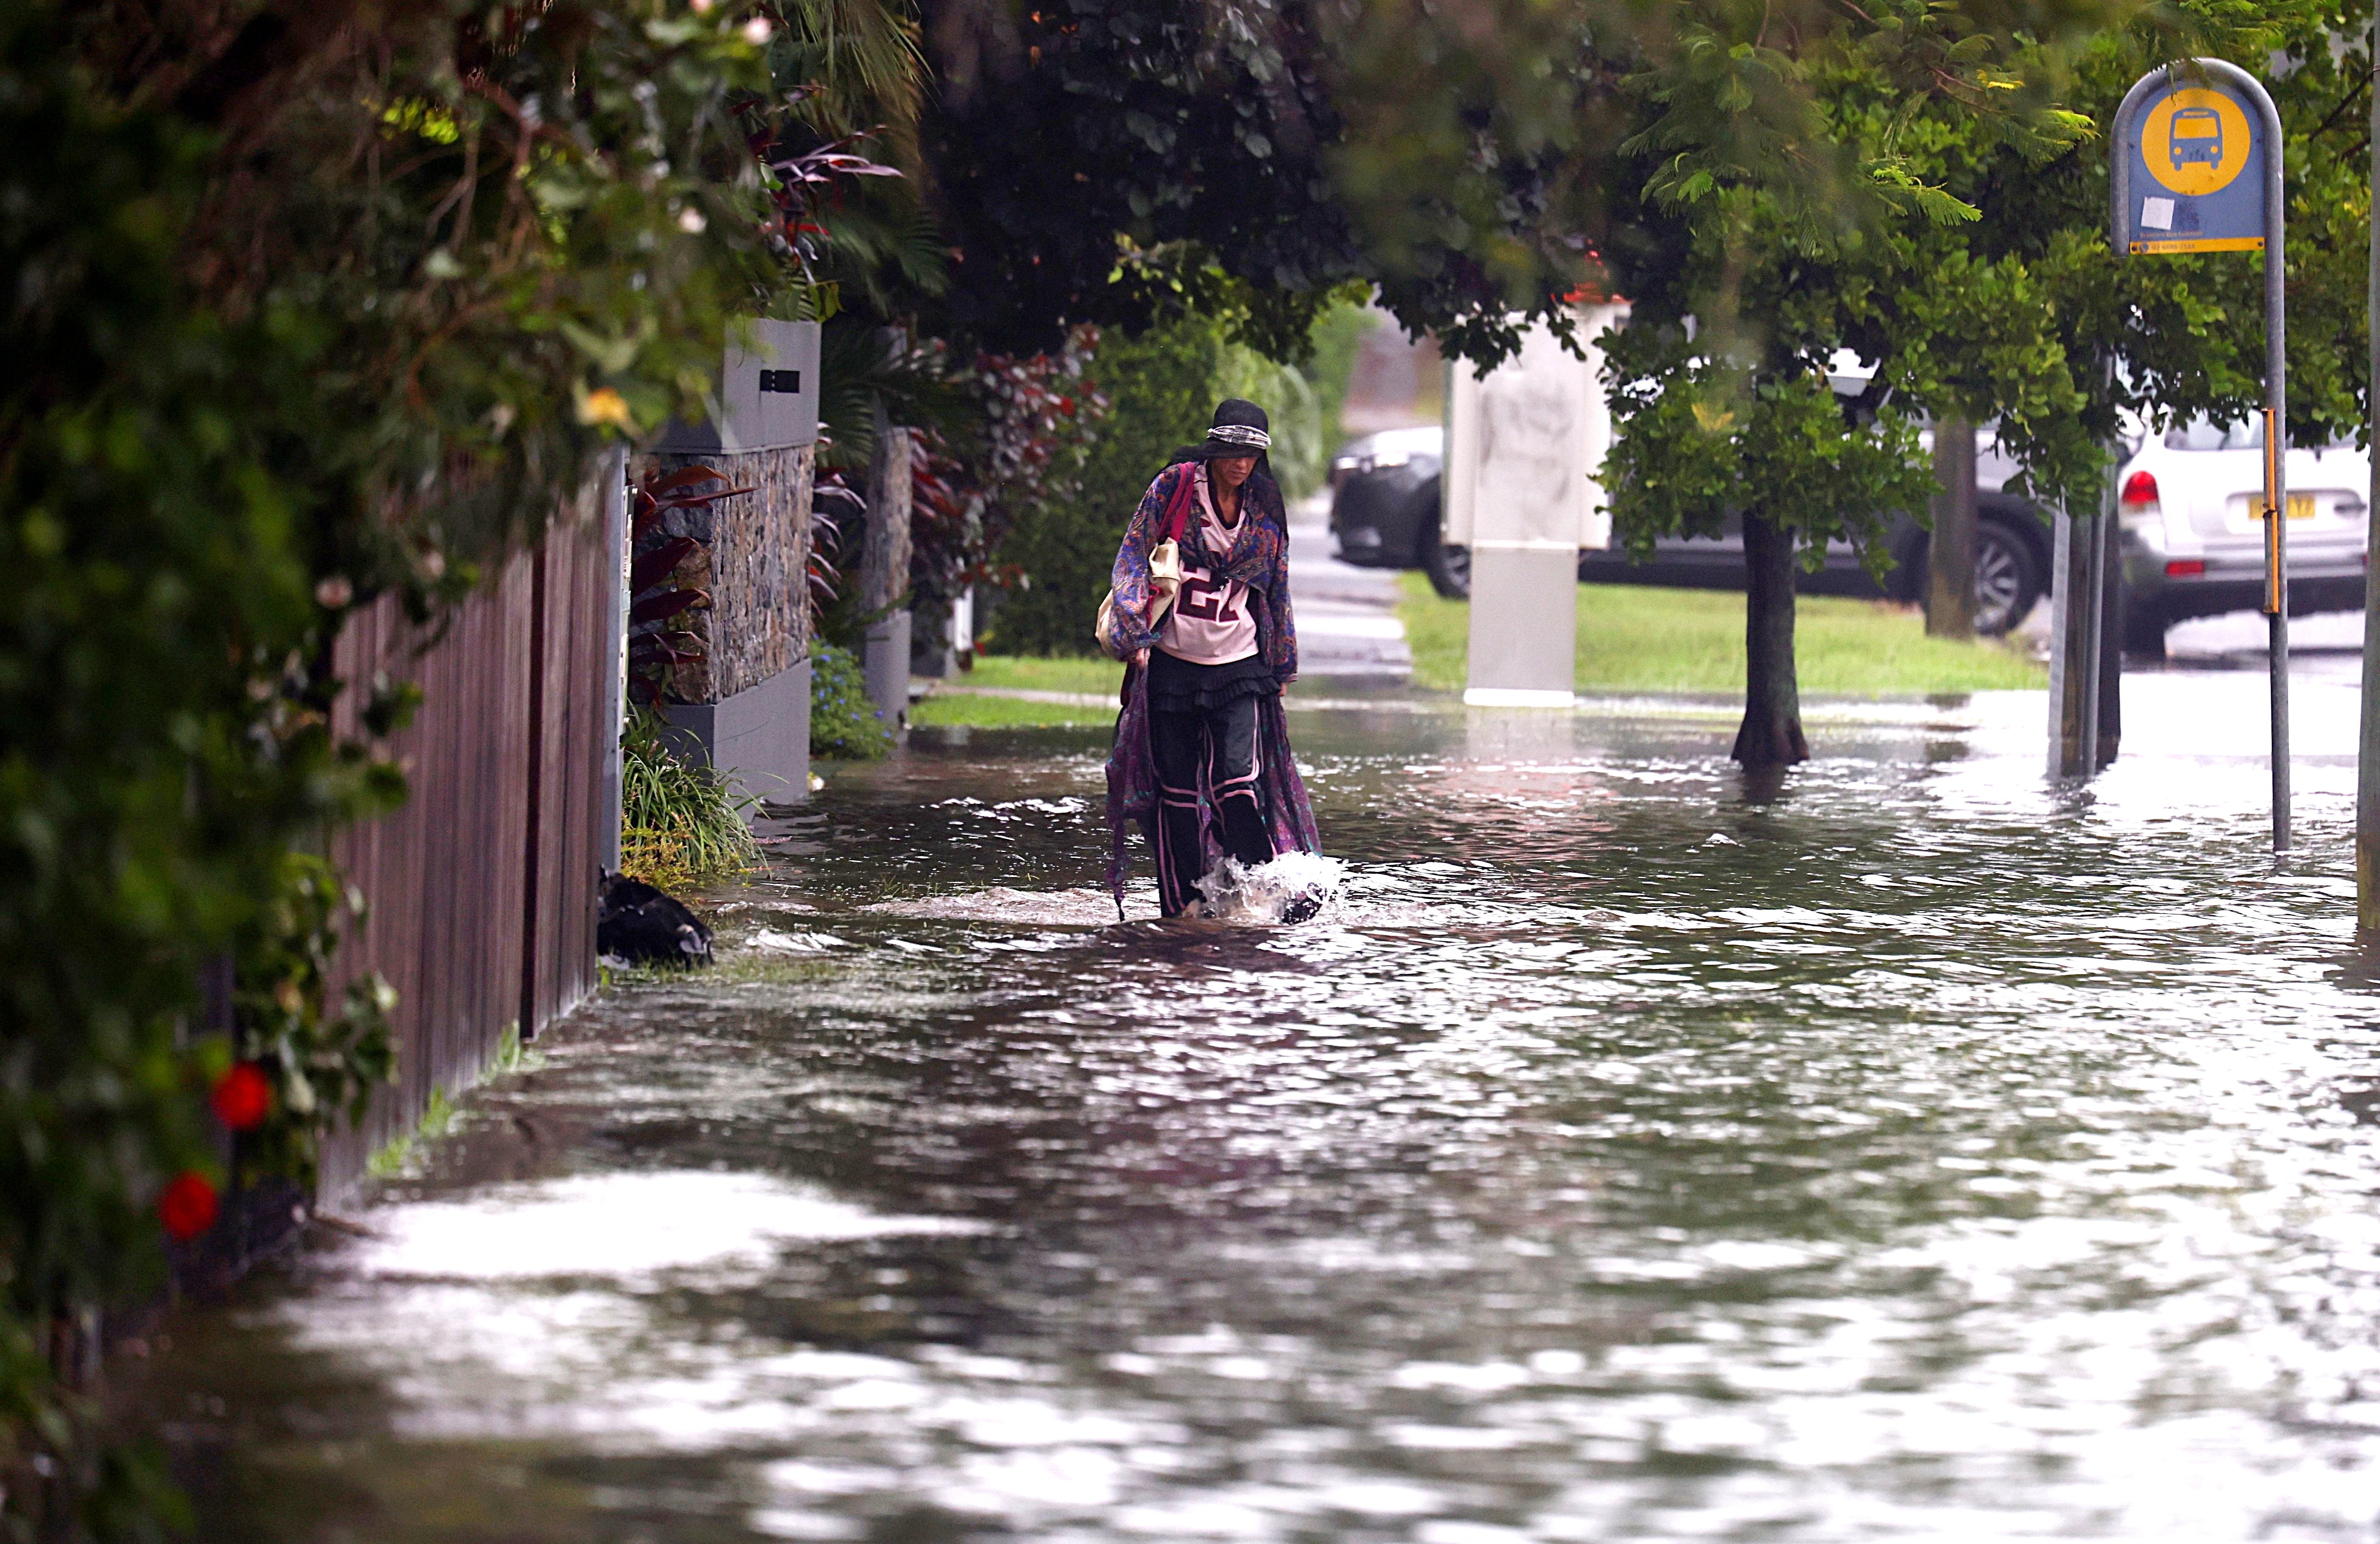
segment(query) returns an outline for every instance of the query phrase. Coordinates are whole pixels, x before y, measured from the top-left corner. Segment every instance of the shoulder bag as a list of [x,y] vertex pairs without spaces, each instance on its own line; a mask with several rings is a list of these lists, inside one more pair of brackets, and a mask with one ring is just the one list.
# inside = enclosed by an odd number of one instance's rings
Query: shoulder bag
[[[1155,629],[1175,599],[1183,577],[1179,543],[1196,498],[1196,473],[1185,461],[1167,507],[1160,539],[1151,549],[1148,559],[1150,580],[1149,628]],[[1123,646],[1116,634],[1116,596],[1112,588],[1099,602],[1094,633],[1102,650],[1111,659],[1124,661],[1134,650]]]

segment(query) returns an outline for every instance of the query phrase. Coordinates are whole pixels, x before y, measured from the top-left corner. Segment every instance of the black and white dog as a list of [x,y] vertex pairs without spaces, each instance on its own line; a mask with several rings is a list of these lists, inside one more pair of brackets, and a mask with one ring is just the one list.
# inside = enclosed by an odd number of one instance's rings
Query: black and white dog
[[693,966],[712,964],[712,933],[686,906],[651,885],[620,875],[607,875],[601,883],[596,940],[600,955],[626,964]]

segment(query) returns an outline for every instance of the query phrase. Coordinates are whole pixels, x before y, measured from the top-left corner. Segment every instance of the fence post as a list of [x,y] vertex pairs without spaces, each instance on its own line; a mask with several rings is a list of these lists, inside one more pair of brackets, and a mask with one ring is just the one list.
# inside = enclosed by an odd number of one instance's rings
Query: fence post
[[621,863],[623,777],[622,743],[626,724],[626,681],[630,561],[625,450],[622,447],[606,456],[600,470],[601,539],[606,565],[608,629],[605,652],[609,666],[601,713],[609,738],[603,763],[601,823],[601,863],[605,874],[617,873]]

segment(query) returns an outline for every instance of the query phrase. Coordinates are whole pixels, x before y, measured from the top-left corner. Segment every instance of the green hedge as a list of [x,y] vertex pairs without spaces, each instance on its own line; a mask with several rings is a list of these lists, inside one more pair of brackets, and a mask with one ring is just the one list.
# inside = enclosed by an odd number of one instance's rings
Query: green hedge
[[1196,319],[1133,340],[1112,334],[1101,343],[1091,365],[1093,378],[1113,405],[1088,450],[1075,498],[1034,504],[1021,514],[1002,548],[1002,560],[1022,569],[1026,583],[1007,594],[991,627],[988,646],[1006,654],[1077,655],[1097,652],[1091,631],[1099,600],[1105,593],[1123,528],[1169,452],[1201,433],[1213,413],[1225,347],[1220,325]]
[[1195,317],[1131,339],[1111,334],[1098,348],[1089,373],[1112,405],[1090,444],[1075,497],[1034,503],[1021,513],[999,555],[1026,577],[1003,599],[986,637],[987,648],[1008,654],[1079,655],[1097,651],[1090,631],[1125,525],[1170,451],[1201,437],[1220,399],[1241,395],[1266,408],[1271,422],[1273,472],[1293,502],[1321,487],[1335,436],[1336,410],[1354,356],[1349,325],[1335,310],[1318,327],[1318,379],[1228,341],[1223,322]]

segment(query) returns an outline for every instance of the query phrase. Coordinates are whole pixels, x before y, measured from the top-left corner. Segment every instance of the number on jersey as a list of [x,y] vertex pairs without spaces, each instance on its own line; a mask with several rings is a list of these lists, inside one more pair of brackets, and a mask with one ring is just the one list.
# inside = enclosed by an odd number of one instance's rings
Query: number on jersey
[[1185,570],[1179,600],[1179,611],[1185,616],[1224,625],[1236,624],[1241,616],[1230,606],[1229,581],[1214,582],[1198,570]]

